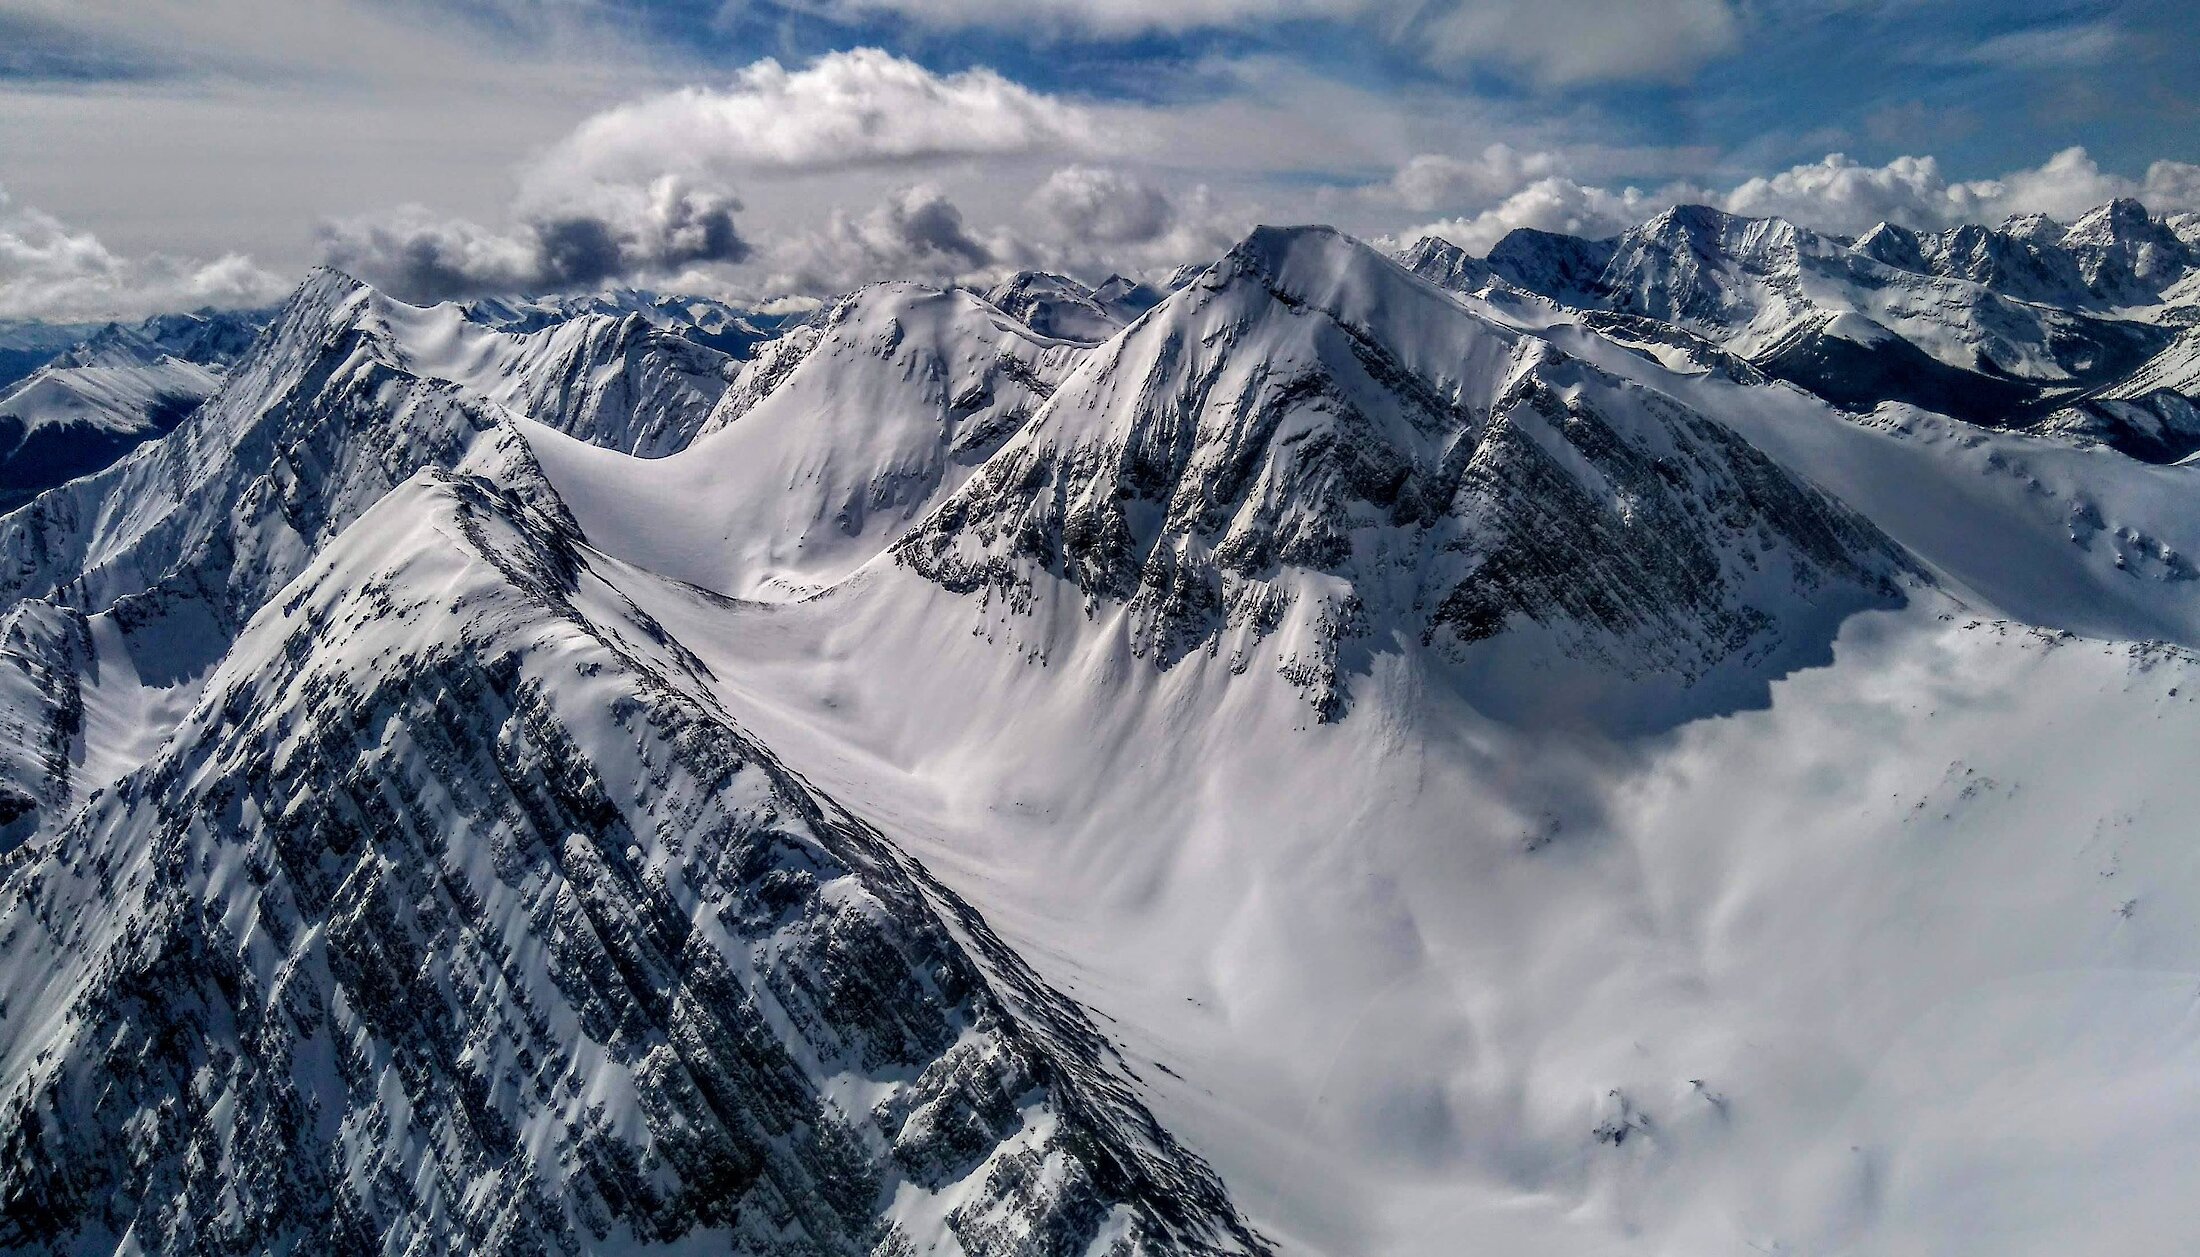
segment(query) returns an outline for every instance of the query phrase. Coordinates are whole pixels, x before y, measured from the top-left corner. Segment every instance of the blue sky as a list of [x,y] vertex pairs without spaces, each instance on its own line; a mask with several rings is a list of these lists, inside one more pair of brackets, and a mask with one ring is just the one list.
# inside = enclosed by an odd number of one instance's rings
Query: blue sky
[[[1981,175],[2036,162],[2049,151],[2083,144],[2103,163],[2137,172],[2158,158],[2200,159],[2200,53],[2194,52],[2193,8],[2177,0],[2125,3],[2006,0],[1775,0],[1718,6],[1733,15],[1730,41],[1710,32],[1642,65],[1609,58],[1603,72],[1552,81],[1499,37],[1479,57],[1464,49],[1433,58],[1419,55],[1410,36],[1385,34],[1380,22],[1324,20],[1252,22],[1175,31],[1122,32],[944,26],[888,16],[839,22],[779,5],[690,3],[637,6],[661,37],[733,63],[759,54],[798,59],[863,42],[899,50],[941,70],[987,65],[1044,90],[1166,99],[1180,93],[1227,89],[1185,71],[1204,62],[1271,55],[1376,93],[1408,88],[1526,111],[1580,115],[1590,136],[1649,146],[1705,145],[1719,152],[1723,171],[1740,175],[1823,156],[1829,142],[1874,163],[1906,153],[1934,152],[1952,167]],[[1559,4],[1584,45],[1602,39],[1600,11],[1645,5]],[[1435,5],[1382,5],[1403,20]],[[1646,168],[1637,177],[1673,174]]]
[[2162,213],[2200,209],[2200,70],[2189,0],[1824,0],[326,0],[0,0],[0,317],[87,317],[191,302],[264,300],[316,261],[337,261],[411,295],[633,281],[708,287],[751,299],[821,292],[890,273],[954,279],[1035,264],[1086,274],[1156,270],[1211,254],[1255,222],[1321,220],[1390,240],[1432,231],[1478,249],[1513,225],[1607,234],[1682,198],[1853,232],[1885,216],[1926,228],[2035,208],[2067,216],[2111,195],[2139,194]]

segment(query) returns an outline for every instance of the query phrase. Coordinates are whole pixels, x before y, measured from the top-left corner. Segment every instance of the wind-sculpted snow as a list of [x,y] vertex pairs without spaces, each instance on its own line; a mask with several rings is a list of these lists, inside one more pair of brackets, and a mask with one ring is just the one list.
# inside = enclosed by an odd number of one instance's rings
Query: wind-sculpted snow
[[1722,426],[1465,309],[1366,247],[1324,229],[1260,230],[1205,276],[1075,371],[1022,434],[895,549],[899,560],[952,589],[981,592],[1021,611],[1040,603],[1039,584],[1063,578],[1082,591],[1088,616],[1109,603],[1127,606],[1133,650],[1166,667],[1192,652],[1225,653],[1240,671],[1267,654],[1325,719],[1342,715],[1356,658],[1407,636],[1463,659],[1477,643],[1532,624],[1564,654],[1597,660],[1620,675],[1700,681],[1721,665],[1745,672],[1804,648],[1803,617],[1896,602],[1905,559],[1869,525],[1793,478]]
[[594,444],[645,457],[659,457],[682,449],[700,430],[739,369],[725,354],[653,325],[640,314],[584,314],[524,333],[494,332],[475,324],[457,306],[411,307],[374,294],[360,318],[360,326],[388,346],[387,357],[396,366],[424,377],[450,381],[477,395]]
[[966,1254],[1259,1252],[1207,1169],[1154,1125],[1113,1054],[1074,1005],[1044,987],[961,905],[867,826],[810,792],[702,697],[699,665],[591,574],[565,520],[485,481],[429,472],[385,500],[253,621],[164,752],[14,860],[1,891],[0,1241],[12,1249],[193,1251],[620,1252],[715,1233],[714,1245],[752,1253],[916,1253],[951,1235]]

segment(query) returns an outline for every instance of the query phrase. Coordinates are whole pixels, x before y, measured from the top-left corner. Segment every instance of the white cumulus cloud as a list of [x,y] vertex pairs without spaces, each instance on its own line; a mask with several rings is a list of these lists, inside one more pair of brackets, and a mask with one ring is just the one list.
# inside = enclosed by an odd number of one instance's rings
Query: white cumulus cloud
[[676,273],[699,264],[730,264],[746,260],[752,249],[733,221],[740,204],[727,195],[689,188],[673,175],[661,175],[643,189],[599,184],[585,195],[535,209],[512,228],[496,229],[411,206],[386,214],[323,223],[319,233],[325,261],[411,301],[436,301],[484,293],[569,291],[593,288],[609,282]]
[[1631,187],[1617,191],[1585,185],[1569,178],[1554,176],[1538,180],[1495,205],[1477,213],[1441,219],[1404,234],[1406,241],[1432,235],[1452,242],[1473,253],[1482,254],[1513,229],[1528,228],[1593,238],[1615,235],[1679,200],[1701,199],[1689,195],[1694,189],[1673,186],[1653,194]]
[[810,294],[840,292],[877,279],[898,278],[950,282],[994,274],[1004,256],[1021,251],[1005,234],[983,241],[966,224],[961,209],[936,186],[921,183],[901,190],[861,216],[836,209],[820,228],[777,240],[766,262],[773,269],[768,286],[781,291]]
[[1075,164],[1055,171],[1034,191],[1028,202],[1039,220],[1066,240],[1114,244],[1143,243],[1160,237],[1175,224],[1175,207],[1164,192],[1148,180],[1113,169]]
[[1480,154],[1469,157],[1432,153],[1416,155],[1402,165],[1390,181],[1376,191],[1415,211],[1426,212],[1487,204],[1509,196],[1536,181],[1564,173],[1565,163],[1561,156],[1551,152],[1521,151],[1501,142],[1488,145]]
[[1997,178],[1950,182],[1934,157],[1901,156],[1881,166],[1864,165],[1838,154],[1770,176],[1747,180],[1719,202],[1729,211],[1756,216],[1779,216],[1821,230],[1857,235],[1884,220],[1928,230],[1970,222],[1994,223],[2016,214],[2041,212],[2066,222],[2117,197],[2137,197],[2157,214],[2200,208],[2200,166],[2166,161],[2154,163],[2143,178],[2134,179],[2103,171],[2082,147],[2058,151],[2038,167],[2009,172]]
[[[1616,234],[1675,203],[1704,203],[1744,216],[1783,218],[1812,230],[1855,236],[1884,221],[1928,231],[1969,223],[1996,224],[2015,214],[2043,213],[2065,222],[2118,197],[2136,197],[2157,215],[2200,210],[2200,165],[2158,160],[2138,179],[2103,171],[2082,147],[2057,152],[2040,165],[1980,180],[1951,180],[1932,156],[1901,156],[1881,165],[1863,164],[1840,153],[1746,181],[1722,191],[1677,182],[1651,191],[1597,187],[1558,174],[1539,179],[1509,194],[1498,194],[1499,180],[1484,188],[1493,203],[1401,233],[1403,240],[1433,234],[1480,253],[1517,226],[1595,237]],[[1396,191],[1430,169],[1428,159],[1417,158],[1374,192],[1412,204]],[[1444,185],[1447,192],[1463,192],[1469,181]],[[1479,170],[1488,164],[1465,161],[1461,166]]]
[[91,233],[73,229],[47,213],[17,204],[0,188],[0,318],[30,318],[65,321],[136,317],[152,313],[205,306],[234,307],[264,304],[279,299],[289,285],[239,252],[210,259],[182,258],[159,253],[134,256],[116,254]]
[[1086,148],[1094,139],[1086,110],[1026,87],[984,67],[943,75],[876,48],[830,53],[796,70],[766,58],[743,69],[723,88],[690,87],[614,107],[586,120],[534,164],[528,179],[531,196],[553,195],[572,184],[643,183],[673,173],[703,186],[734,185],[761,172],[779,175]]

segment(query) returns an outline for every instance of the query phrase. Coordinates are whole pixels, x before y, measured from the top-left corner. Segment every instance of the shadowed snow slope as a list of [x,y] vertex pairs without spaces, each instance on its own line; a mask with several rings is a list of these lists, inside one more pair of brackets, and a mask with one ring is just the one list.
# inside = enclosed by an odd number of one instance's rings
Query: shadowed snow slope
[[56,356],[20,382],[0,390],[0,512],[13,508],[42,490],[105,467],[142,442],[171,429],[215,391],[226,368],[250,349],[267,312],[210,312],[156,316],[133,327],[111,324]]

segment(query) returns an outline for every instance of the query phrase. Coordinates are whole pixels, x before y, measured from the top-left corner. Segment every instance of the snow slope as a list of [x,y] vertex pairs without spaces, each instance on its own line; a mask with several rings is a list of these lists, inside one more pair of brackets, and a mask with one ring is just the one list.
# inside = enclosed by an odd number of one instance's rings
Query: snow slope
[[633,540],[632,557],[658,571],[712,590],[746,598],[793,598],[840,579],[879,553],[1015,433],[1085,351],[1085,346],[1040,335],[972,294],[888,283],[858,290],[776,352],[768,350],[736,381],[700,439],[680,454],[640,468],[605,453],[560,442],[538,442],[537,456],[566,484],[566,501],[590,531],[614,531]]
[[451,382],[502,406],[518,409],[593,442],[650,458],[673,452],[692,440],[737,370],[727,355],[657,327],[639,314],[582,313],[534,330],[504,333],[484,326],[452,303],[422,309],[375,294],[360,321],[361,329],[387,343],[392,364],[417,375]]
[[2148,1252],[2174,1246],[2190,1220],[2180,1172],[2200,1094],[2189,1082],[2199,883],[2183,829],[2196,799],[2174,763],[2193,731],[2194,660],[2179,651],[2037,635],[1937,604],[1850,622],[1831,665],[1774,682],[1769,705],[1642,740],[1491,719],[1457,700],[1413,650],[1378,663],[1345,721],[1309,728],[1294,694],[1197,657],[1165,673],[1073,635],[1018,653],[965,634],[942,594],[885,571],[809,605],[728,611],[664,589],[650,605],[681,640],[699,642],[733,710],[812,779],[881,817],[1059,984],[1095,1008],[1157,1087],[1156,1113],[1209,1156],[1257,1225],[1290,1252],[1961,1253]]

